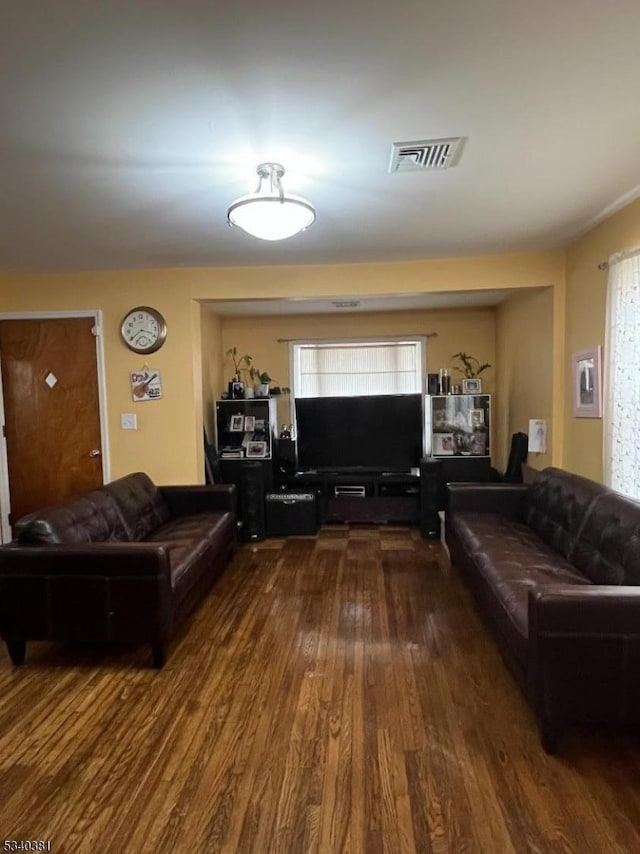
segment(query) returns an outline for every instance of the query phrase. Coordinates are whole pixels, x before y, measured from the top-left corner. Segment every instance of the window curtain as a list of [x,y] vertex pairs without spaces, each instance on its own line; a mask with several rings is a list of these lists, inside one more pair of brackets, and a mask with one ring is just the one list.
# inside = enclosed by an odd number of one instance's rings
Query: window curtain
[[422,341],[386,341],[385,342],[301,344],[294,345],[294,397],[349,396],[418,393],[422,390]]
[[612,256],[609,262],[605,342],[604,453],[604,469],[605,483],[615,490],[634,498],[640,498],[640,339],[640,248],[632,251]]

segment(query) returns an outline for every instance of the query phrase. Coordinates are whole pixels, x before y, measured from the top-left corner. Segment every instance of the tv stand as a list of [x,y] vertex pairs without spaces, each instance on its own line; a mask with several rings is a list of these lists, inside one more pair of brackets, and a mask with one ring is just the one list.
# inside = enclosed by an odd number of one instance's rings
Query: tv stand
[[405,473],[393,472],[375,472],[355,469],[350,472],[335,472],[311,471],[299,472],[284,479],[282,486],[287,489],[316,490],[319,494],[321,519],[325,522],[350,522],[418,524],[420,515],[420,481],[418,468]]

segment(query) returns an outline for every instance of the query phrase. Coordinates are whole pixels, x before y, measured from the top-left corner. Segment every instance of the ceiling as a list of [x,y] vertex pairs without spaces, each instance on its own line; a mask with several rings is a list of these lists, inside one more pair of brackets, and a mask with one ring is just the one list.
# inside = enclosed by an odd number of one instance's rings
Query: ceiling
[[[231,317],[244,316],[274,316],[312,314],[336,314],[370,312],[410,311],[458,308],[482,308],[495,306],[506,300],[515,293],[522,293],[522,289],[505,289],[488,290],[419,293],[399,295],[355,296],[304,298],[279,298],[259,300],[226,300],[208,301],[203,304],[215,314]],[[527,288],[527,292],[536,291],[540,288]]]
[[[320,263],[393,260],[532,250],[561,245],[595,222],[607,210],[635,197],[640,180],[640,50],[640,2],[627,0],[606,4],[597,0],[449,0],[445,3],[411,0],[390,4],[372,0],[224,4],[205,0],[42,0],[38,3],[4,0],[0,33],[0,270],[52,270]],[[261,242],[225,224],[229,202],[255,187],[255,165],[274,159],[286,165],[285,188],[313,201],[318,220],[307,232],[278,243]],[[450,136],[466,138],[458,166],[438,172],[388,174],[391,143]]]

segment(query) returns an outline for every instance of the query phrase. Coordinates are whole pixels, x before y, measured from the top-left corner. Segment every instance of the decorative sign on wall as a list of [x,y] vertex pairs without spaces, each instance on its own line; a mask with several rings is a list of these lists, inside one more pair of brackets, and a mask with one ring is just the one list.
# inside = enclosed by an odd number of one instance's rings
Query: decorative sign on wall
[[161,379],[159,371],[150,368],[142,371],[131,372],[130,376],[132,395],[133,402],[161,399],[162,395],[162,390]]
[[546,453],[547,449],[547,421],[543,419],[529,419],[528,446],[528,451],[532,453]]

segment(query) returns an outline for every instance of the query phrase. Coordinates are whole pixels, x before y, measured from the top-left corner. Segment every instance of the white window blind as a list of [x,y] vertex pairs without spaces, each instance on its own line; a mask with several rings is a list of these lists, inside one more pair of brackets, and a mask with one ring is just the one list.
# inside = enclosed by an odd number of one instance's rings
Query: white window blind
[[295,397],[356,396],[387,394],[420,393],[423,387],[423,340],[388,341],[312,343],[297,343],[293,345],[294,386],[293,391]]
[[640,410],[640,249],[611,258],[608,286],[605,346],[604,467],[605,483],[614,489],[634,498],[640,498],[640,443],[638,439],[638,421]]

